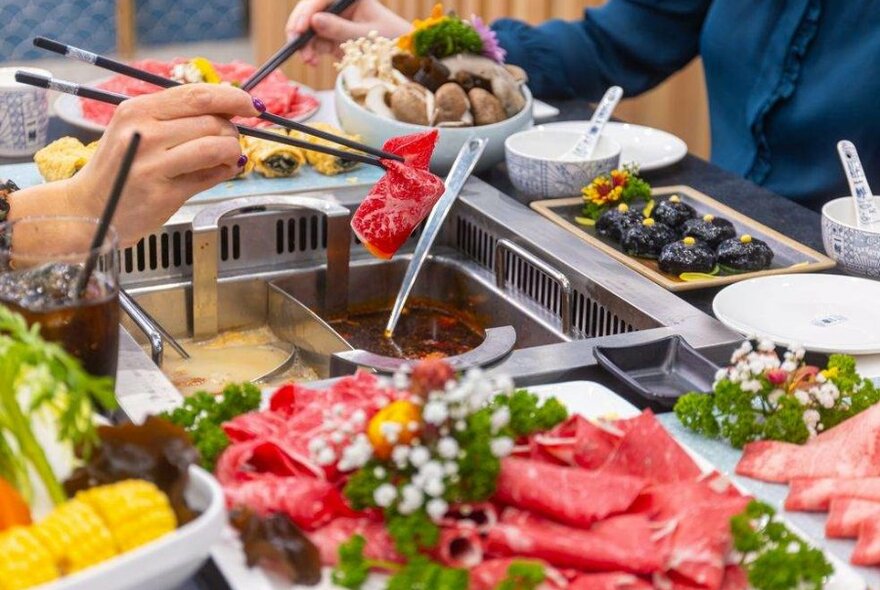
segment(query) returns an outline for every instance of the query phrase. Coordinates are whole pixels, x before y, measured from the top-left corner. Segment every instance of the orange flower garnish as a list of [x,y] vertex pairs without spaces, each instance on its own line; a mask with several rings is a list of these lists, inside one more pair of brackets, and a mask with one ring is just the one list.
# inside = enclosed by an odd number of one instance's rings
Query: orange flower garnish
[[608,177],[602,176],[598,177],[590,183],[587,187],[583,189],[583,194],[586,200],[596,205],[601,206],[612,204],[620,200],[623,191],[624,185],[615,183],[613,173],[610,181]]
[[398,38],[397,43],[398,48],[407,52],[412,53],[413,47],[413,37],[415,33],[421,30],[429,28],[447,19],[442,2],[435,4],[429,17],[424,19],[415,19],[413,22],[413,28],[409,33]]

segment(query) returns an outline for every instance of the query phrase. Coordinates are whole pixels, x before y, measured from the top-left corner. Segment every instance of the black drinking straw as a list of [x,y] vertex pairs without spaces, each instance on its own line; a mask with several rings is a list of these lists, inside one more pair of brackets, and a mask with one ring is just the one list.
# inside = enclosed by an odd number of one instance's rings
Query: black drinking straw
[[90,252],[79,278],[76,288],[77,299],[82,299],[85,295],[89,280],[96,266],[98,254],[107,236],[113,218],[131,169],[141,138],[140,133],[134,132],[126,151],[107,202],[91,245]]

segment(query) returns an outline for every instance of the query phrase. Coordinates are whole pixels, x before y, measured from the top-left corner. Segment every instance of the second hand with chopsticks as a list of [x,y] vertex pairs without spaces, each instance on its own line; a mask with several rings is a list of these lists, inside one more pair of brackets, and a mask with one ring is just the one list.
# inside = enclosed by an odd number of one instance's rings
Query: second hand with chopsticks
[[[117,106],[131,97],[70,82],[19,70],[15,75],[15,79],[19,83],[95,100]],[[358,153],[339,150],[331,147],[299,140],[272,132],[241,125],[235,125],[241,135],[252,137],[303,149],[325,153],[346,160],[352,160],[386,169],[384,165],[378,158]]]

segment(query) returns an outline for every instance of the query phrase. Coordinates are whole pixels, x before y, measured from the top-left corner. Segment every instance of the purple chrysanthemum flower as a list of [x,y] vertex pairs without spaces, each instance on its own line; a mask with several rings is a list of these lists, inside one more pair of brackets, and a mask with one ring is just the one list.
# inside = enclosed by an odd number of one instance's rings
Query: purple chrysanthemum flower
[[480,16],[472,15],[470,22],[471,26],[477,31],[483,43],[483,55],[499,63],[504,63],[506,52],[499,44],[496,33],[484,23]]

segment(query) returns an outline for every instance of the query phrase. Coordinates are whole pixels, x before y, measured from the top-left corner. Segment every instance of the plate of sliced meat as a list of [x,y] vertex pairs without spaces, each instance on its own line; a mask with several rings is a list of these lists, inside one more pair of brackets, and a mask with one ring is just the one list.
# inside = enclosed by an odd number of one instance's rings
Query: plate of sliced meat
[[[471,589],[492,590],[505,578],[512,562],[525,559],[544,564],[544,589],[601,590],[699,589],[708,590],[746,590],[748,586],[744,571],[731,559],[730,518],[742,512],[751,499],[697,454],[677,442],[651,411],[642,412],[603,386],[585,381],[530,388],[540,399],[554,398],[568,407],[569,417],[552,429],[534,435],[502,459],[491,503],[453,507],[440,520],[440,537],[434,558],[445,565],[468,569]],[[343,429],[370,416],[376,407],[401,402],[400,393],[372,375],[362,374],[336,382],[328,391],[315,392],[299,387],[277,392],[265,410],[237,417],[223,426],[233,443],[218,462],[217,475],[231,504],[245,504],[263,511],[283,513],[300,526],[317,549],[325,569],[322,581],[312,588],[334,589],[328,569],[338,564],[340,546],[357,534],[365,539],[365,557],[393,564],[400,559],[381,519],[355,513],[340,502],[338,473],[312,461],[310,453],[340,454],[335,437],[316,445],[329,419]],[[212,554],[234,590],[305,589],[285,583],[262,570],[248,568],[235,534],[231,531]],[[852,569],[832,557],[835,573],[825,586],[826,590],[860,590],[866,585]],[[842,529],[855,518],[865,518],[862,506],[840,506]],[[373,574],[362,588],[384,588],[385,577]],[[353,460],[352,446],[340,453]]]

